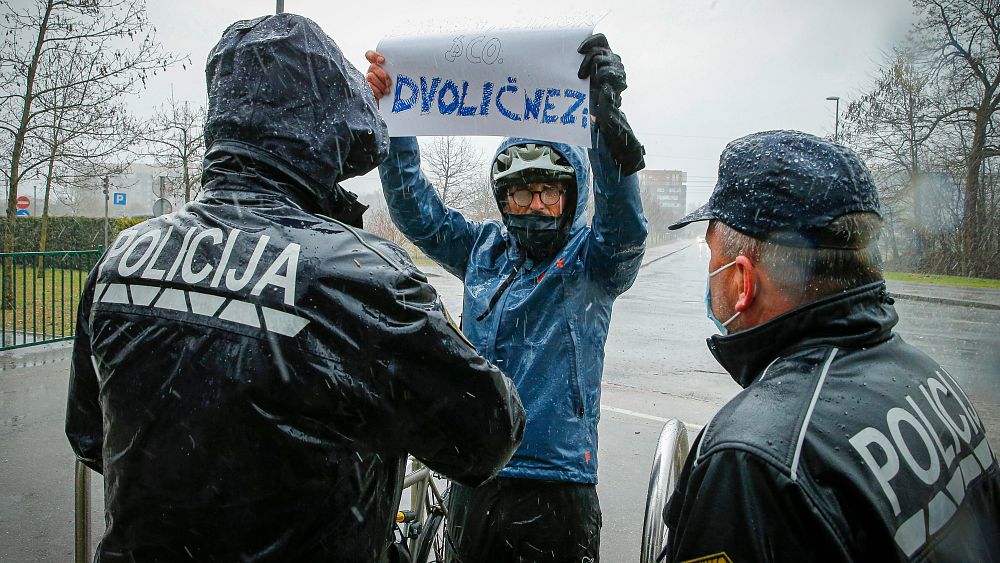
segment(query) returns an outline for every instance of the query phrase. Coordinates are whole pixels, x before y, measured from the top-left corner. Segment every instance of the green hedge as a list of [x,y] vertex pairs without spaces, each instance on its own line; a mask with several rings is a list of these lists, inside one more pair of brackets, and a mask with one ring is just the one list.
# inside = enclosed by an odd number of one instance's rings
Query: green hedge
[[[91,250],[104,243],[104,218],[68,217],[49,217],[46,251],[81,250]],[[39,251],[42,219],[38,217],[18,217],[15,224],[15,238],[14,251],[19,252]],[[109,241],[113,241],[119,232],[147,220],[140,218],[111,218],[109,222]],[[4,226],[5,221],[0,218],[0,227]]]

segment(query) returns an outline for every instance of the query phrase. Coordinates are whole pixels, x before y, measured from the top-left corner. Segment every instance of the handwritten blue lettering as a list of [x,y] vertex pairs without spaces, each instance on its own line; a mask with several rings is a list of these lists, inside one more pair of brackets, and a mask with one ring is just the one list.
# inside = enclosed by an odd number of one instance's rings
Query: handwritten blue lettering
[[[457,108],[460,102],[458,88],[452,80],[447,80],[441,88],[438,98],[438,110],[443,115],[448,115],[454,112]],[[452,95],[452,101],[446,105],[444,102],[445,94],[450,92]]]
[[561,97],[560,89],[549,88],[546,92],[544,107],[541,119],[542,123],[552,123],[557,122],[558,116],[549,115],[549,109],[555,109],[555,104],[550,103],[550,99],[556,97]]
[[539,112],[541,108],[541,103],[545,90],[543,89],[536,89],[533,100],[528,97],[527,93],[525,93],[525,104],[524,119],[527,120],[530,118],[537,120],[539,116]]
[[507,109],[503,104],[501,100],[504,93],[509,92],[513,94],[517,92],[518,88],[516,84],[516,79],[512,77],[507,77],[508,84],[502,87],[498,92],[496,98],[496,105],[499,112],[505,117],[513,121],[521,121],[521,116]]
[[462,91],[459,105],[458,114],[462,116],[471,116],[475,115],[477,110],[476,106],[466,106],[465,101],[467,94],[469,85],[467,81],[463,81],[462,87]]
[[441,81],[440,77],[434,77],[431,82],[430,88],[428,89],[426,77],[421,76],[420,79],[421,112],[421,114],[429,114],[431,105]]
[[492,97],[493,87],[494,86],[492,82],[485,82],[483,89],[483,97],[482,102],[479,109],[479,114],[484,116],[488,115],[490,103]]
[[[461,81],[432,76],[410,77],[399,73],[396,77],[395,94],[392,107],[393,114],[416,108],[419,99],[420,114],[436,113],[443,116],[452,115],[468,117],[489,115],[493,104],[501,116],[511,121],[535,121],[542,124],[575,125],[579,121],[581,127],[588,127],[590,122],[587,93],[573,89],[540,88],[523,91],[524,107],[519,106],[521,88],[516,77],[507,76],[506,83],[498,87],[491,81],[470,85],[468,80]],[[481,86],[481,99],[476,91]]]
[[568,98],[572,98],[576,100],[566,111],[562,116],[560,120],[562,124],[567,125],[574,123],[575,119],[574,112],[582,105],[586,98],[584,93],[571,89],[566,89],[564,92],[564,96]]
[[[417,88],[412,79],[404,75],[398,74],[396,80],[396,87],[392,110],[393,114],[410,109],[416,101],[417,97]],[[411,93],[409,97],[405,101],[402,97],[402,90],[404,86],[409,88]]]

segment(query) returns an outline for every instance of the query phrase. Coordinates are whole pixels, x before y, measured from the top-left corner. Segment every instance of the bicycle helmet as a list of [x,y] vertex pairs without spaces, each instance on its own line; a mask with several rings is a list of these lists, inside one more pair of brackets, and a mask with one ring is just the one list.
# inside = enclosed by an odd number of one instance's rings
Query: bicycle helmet
[[575,182],[575,173],[571,164],[557,151],[550,146],[533,143],[513,145],[497,156],[492,167],[492,177],[499,202],[502,201],[501,194],[505,199],[507,189],[513,185],[546,182],[559,180]]

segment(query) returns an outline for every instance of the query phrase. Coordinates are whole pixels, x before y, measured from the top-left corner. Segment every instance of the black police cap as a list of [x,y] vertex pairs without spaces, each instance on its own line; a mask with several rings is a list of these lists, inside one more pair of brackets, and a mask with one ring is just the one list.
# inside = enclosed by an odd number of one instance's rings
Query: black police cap
[[815,136],[795,131],[768,131],[749,135],[730,142],[721,155],[717,184],[708,203],[669,227],[677,229],[696,221],[717,220],[738,231],[754,238],[788,246],[819,248],[857,248],[857,243],[824,229],[834,220],[849,213],[869,212],[882,216],[874,181],[865,163],[849,148]]

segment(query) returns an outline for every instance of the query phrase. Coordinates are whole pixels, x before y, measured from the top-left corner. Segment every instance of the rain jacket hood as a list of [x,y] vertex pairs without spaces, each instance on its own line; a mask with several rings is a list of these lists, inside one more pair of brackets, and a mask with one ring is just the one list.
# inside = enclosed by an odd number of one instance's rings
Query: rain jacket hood
[[[511,146],[531,143],[550,146],[567,159],[574,170],[575,178],[575,184],[567,188],[574,191],[570,200],[572,202],[572,219],[566,224],[566,234],[571,235],[575,232],[586,227],[587,217],[586,213],[590,197],[591,175],[590,168],[585,150],[580,147],[554,142],[515,137],[504,138],[494,155],[494,160]],[[509,215],[505,213],[498,196],[498,207],[506,224]]]
[[[365,207],[356,201],[356,196],[339,186],[339,181],[366,173],[386,157],[388,142],[386,126],[378,115],[376,102],[362,74],[346,59],[334,41],[313,21],[294,14],[280,14],[237,22],[229,27],[208,56],[206,71],[209,101],[205,130],[207,175],[222,169],[244,171],[261,167],[282,171],[282,180],[274,187],[291,193],[300,207],[358,225]],[[241,160],[240,165],[225,165],[226,156]]]
[[[597,478],[597,424],[600,413],[600,387],[606,342],[614,300],[631,286],[637,274],[644,250],[647,227],[642,211],[636,175],[622,176],[605,145],[598,142],[588,151],[558,143],[547,143],[564,155],[576,171],[578,195],[572,224],[560,249],[551,256],[535,259],[525,253],[501,221],[469,222],[458,211],[446,207],[420,169],[419,147],[415,138],[391,138],[390,154],[379,170],[391,217],[403,234],[429,256],[464,283],[462,330],[480,353],[514,380],[529,418],[521,446],[500,476],[594,484]],[[506,138],[499,150],[531,140]],[[592,198],[595,210],[592,224],[588,226],[586,210]]]

